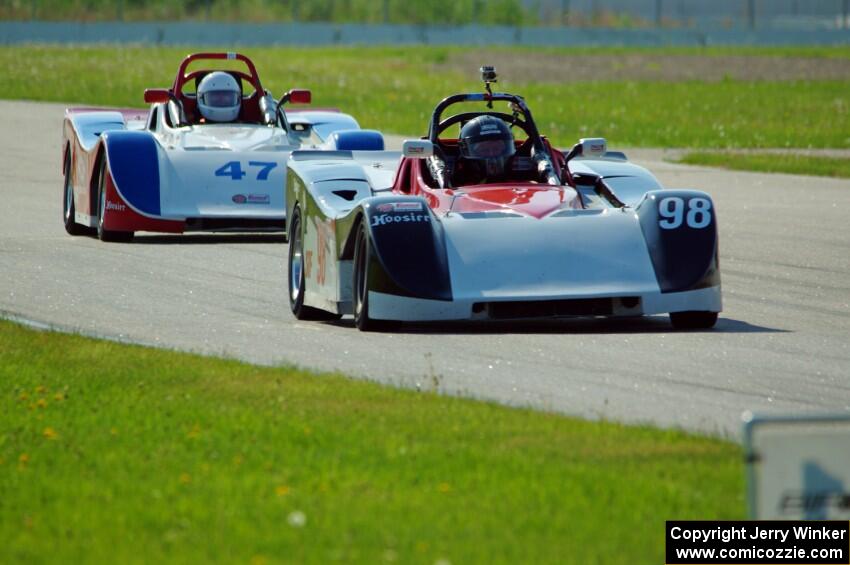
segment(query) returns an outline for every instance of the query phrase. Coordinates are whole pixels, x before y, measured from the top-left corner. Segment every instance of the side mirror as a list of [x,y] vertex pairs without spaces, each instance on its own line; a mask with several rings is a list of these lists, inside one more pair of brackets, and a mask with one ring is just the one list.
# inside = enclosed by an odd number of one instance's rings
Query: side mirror
[[311,104],[311,91],[306,89],[292,89],[286,93],[286,101],[295,104]]
[[568,152],[564,156],[567,162],[576,157],[603,157],[607,152],[607,141],[603,138],[583,138]]
[[432,156],[434,153],[434,147],[431,141],[427,140],[407,140],[403,142],[402,149],[402,153],[404,157],[419,158],[426,158]]
[[145,103],[151,104],[156,103],[161,103],[168,102],[170,98],[169,90],[165,89],[146,89],[144,92],[144,99]]
[[601,157],[605,155],[607,151],[607,142],[605,138],[584,138],[579,141],[582,147],[582,151],[581,155],[585,157]]

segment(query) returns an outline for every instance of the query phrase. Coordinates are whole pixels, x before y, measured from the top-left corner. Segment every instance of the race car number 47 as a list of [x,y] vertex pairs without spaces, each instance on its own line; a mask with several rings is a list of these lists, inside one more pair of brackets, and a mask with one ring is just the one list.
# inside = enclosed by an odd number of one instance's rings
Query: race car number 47
[[687,202],[679,197],[669,197],[661,200],[658,206],[658,213],[662,218],[659,222],[659,227],[668,230],[679,228],[684,222],[689,228],[698,229],[705,228],[711,224],[712,218],[710,199],[702,198],[691,198]]
[[[248,174],[242,168],[242,164],[238,161],[231,161],[226,163],[215,171],[215,175],[221,177],[228,177],[234,180],[240,180]],[[247,166],[259,169],[256,175],[256,180],[261,181],[268,180],[269,174],[278,164],[275,162],[269,162],[249,161]]]

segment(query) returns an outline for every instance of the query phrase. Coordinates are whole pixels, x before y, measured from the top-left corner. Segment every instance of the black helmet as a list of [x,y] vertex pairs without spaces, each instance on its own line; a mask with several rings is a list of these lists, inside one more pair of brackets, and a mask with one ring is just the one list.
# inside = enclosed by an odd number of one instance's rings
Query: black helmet
[[459,145],[461,156],[473,163],[477,163],[482,179],[494,181],[503,177],[507,160],[516,152],[512,131],[503,120],[487,115],[483,115],[475,118],[463,125],[460,134]]

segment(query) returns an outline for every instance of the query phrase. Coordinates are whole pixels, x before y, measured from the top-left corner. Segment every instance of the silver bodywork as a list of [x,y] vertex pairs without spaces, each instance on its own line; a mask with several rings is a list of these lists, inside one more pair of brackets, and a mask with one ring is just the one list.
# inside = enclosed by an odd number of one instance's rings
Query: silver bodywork
[[[493,318],[491,305],[501,302],[530,302],[575,299],[611,299],[612,315],[629,316],[686,311],[718,312],[722,309],[719,277],[716,285],[680,292],[662,292],[638,215],[641,206],[656,206],[658,191],[663,188],[650,171],[617,157],[594,159],[575,159],[569,163],[572,172],[603,176],[626,207],[613,207],[584,187],[577,187],[578,193],[587,192],[585,209],[561,209],[540,218],[498,212],[476,215],[459,213],[431,214],[432,220],[439,223],[444,234],[452,300],[435,300],[369,291],[369,316],[374,319],[413,321],[481,319]],[[399,158],[399,153],[352,152],[344,154],[295,153],[289,160],[286,201],[289,215],[297,205],[304,219],[303,236],[305,255],[314,260],[306,279],[304,304],[339,314],[351,313],[353,232],[376,196],[397,196],[390,191]],[[420,197],[397,195],[399,200],[425,201]],[[458,189],[456,198],[464,198],[463,189]]]

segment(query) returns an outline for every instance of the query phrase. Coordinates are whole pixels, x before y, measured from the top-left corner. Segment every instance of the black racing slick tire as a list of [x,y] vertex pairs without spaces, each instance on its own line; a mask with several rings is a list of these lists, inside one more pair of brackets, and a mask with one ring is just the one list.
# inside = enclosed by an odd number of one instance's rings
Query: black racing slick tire
[[708,329],[714,327],[718,318],[718,312],[696,311],[687,311],[683,312],[678,312],[670,313],[670,319],[673,327],[679,330],[702,329]]
[[304,300],[306,285],[306,276],[304,266],[303,235],[302,222],[300,209],[297,205],[293,211],[292,217],[289,221],[288,241],[289,245],[288,256],[288,290],[290,309],[297,320],[338,320],[342,315],[304,305]]
[[74,194],[72,182],[71,163],[71,157],[70,150],[67,150],[64,162],[64,179],[63,202],[63,221],[66,232],[70,235],[75,236],[84,235],[89,232],[85,227],[75,222],[75,211]]
[[104,213],[106,209],[107,198],[106,197],[106,179],[107,171],[106,160],[105,156],[101,159],[98,177],[97,212],[97,235],[100,240],[106,242],[130,242],[133,238],[135,232],[121,231],[104,230]]
[[372,248],[368,230],[365,221],[360,223],[356,237],[353,260],[352,303],[355,325],[360,331],[384,331],[394,329],[400,324],[396,321],[386,320],[375,320],[369,316],[369,302],[368,295],[370,286],[369,275],[369,266],[371,262]]

